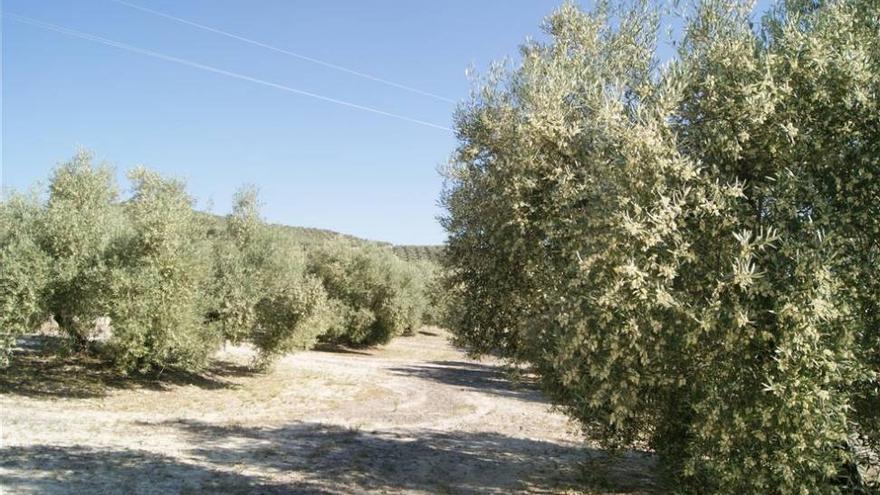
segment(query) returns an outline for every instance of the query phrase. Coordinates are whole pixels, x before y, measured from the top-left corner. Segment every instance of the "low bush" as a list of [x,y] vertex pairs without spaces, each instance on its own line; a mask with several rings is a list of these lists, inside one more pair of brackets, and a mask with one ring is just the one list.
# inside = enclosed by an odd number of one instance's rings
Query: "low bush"
[[260,350],[262,363],[267,363],[275,356],[292,351],[310,349],[316,342],[319,336],[326,333],[330,325],[329,306],[326,292],[318,279],[308,275],[301,274],[288,280],[284,287],[277,287],[257,303],[255,310],[257,323],[250,338],[254,345]]
[[443,326],[447,311],[447,293],[442,286],[442,270],[440,265],[434,261],[420,260],[408,264],[414,272],[417,285],[416,289],[420,295],[418,307],[422,308],[421,313],[420,324]]
[[356,346],[365,346],[386,343],[393,337],[414,331],[420,324],[428,303],[423,275],[418,269],[402,261],[386,248],[376,247],[353,246],[343,242],[326,245],[312,253],[309,262],[309,271],[321,280],[331,300],[330,306],[333,314],[330,327],[323,337],[327,341]]

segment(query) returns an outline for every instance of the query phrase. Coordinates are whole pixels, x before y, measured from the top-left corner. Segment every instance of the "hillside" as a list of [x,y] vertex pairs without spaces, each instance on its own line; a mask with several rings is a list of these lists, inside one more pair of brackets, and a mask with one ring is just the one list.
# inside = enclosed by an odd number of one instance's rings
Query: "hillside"
[[[357,244],[369,244],[389,247],[396,255],[405,261],[424,261],[439,262],[444,246],[440,245],[397,245],[382,241],[369,240],[325,229],[277,224],[271,224],[270,227],[281,235],[305,246],[309,246],[335,240],[345,240]],[[218,227],[224,216],[220,215],[201,211],[197,213],[202,217],[209,230]]]
[[405,261],[416,261],[423,260],[435,262],[439,262],[444,250],[444,245],[394,245],[392,248],[393,252]]

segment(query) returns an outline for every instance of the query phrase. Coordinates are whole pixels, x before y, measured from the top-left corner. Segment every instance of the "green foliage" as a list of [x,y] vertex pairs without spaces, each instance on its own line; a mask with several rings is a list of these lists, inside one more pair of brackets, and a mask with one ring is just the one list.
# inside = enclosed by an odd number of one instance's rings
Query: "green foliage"
[[653,58],[658,21],[645,2],[616,12],[603,3],[591,14],[566,4],[546,22],[550,43],[531,42],[522,49],[522,64],[511,73],[498,66],[456,117],[461,141],[443,199],[449,213],[443,222],[450,235],[447,256],[450,320],[459,339],[477,352],[495,352],[534,365],[551,395],[595,437],[614,447],[650,443],[680,487],[693,492],[758,493],[835,492],[843,467],[853,461],[849,440],[858,435],[877,441],[878,393],[878,211],[880,55],[877,3],[857,1],[781,5],[757,35],[751,30],[746,5],[706,0],[690,15],[678,60],[659,70]]
[[0,368],[7,366],[10,351],[17,337],[30,331],[47,317],[43,296],[47,283],[49,268],[49,260],[34,240],[39,212],[39,206],[35,200],[15,195],[0,202]]
[[[427,287],[437,267],[426,261],[408,263],[395,256],[389,247],[327,231],[267,225],[260,217],[257,191],[246,187],[235,195],[232,213],[225,218],[196,211],[182,181],[164,178],[141,167],[129,173],[133,197],[120,203],[112,169],[92,164],[92,154],[81,150],[71,161],[59,166],[53,174],[46,202],[14,196],[0,204],[0,362],[5,363],[17,336],[33,330],[52,314],[76,346],[76,351],[100,351],[124,372],[143,372],[170,367],[197,372],[224,340],[255,345],[262,365],[284,352],[311,348],[319,337],[359,345],[378,343],[418,328],[430,304]],[[108,317],[109,325],[97,332],[96,318]],[[335,296],[330,300],[324,283]],[[309,256],[316,248],[323,254]],[[318,249],[316,244],[336,246]]]
[[419,284],[417,289],[424,299],[420,301],[419,307],[423,308],[421,319],[422,323],[430,325],[443,326],[448,312],[448,293],[443,287],[442,270],[440,264],[424,259],[409,263]]
[[81,150],[68,162],[57,167],[50,180],[48,201],[42,214],[38,236],[41,247],[51,259],[51,278],[46,295],[46,307],[64,331],[80,344],[84,344],[95,330],[95,319],[100,316],[100,288],[95,285],[100,279],[106,250],[111,242],[121,221],[115,202],[118,195],[113,170],[106,166],[94,166],[92,153]]
[[213,280],[211,286],[216,307],[209,313],[209,319],[218,324],[224,337],[235,342],[248,341],[254,344],[261,353],[264,364],[275,355],[294,350],[310,348],[320,334],[327,330],[327,297],[320,282],[305,273],[305,254],[302,249],[272,232],[259,216],[259,204],[256,190],[251,187],[243,189],[236,194],[232,213],[226,218],[226,233],[214,241],[215,260]]
[[289,280],[284,287],[277,287],[266,296],[260,299],[256,306],[257,324],[250,339],[261,352],[263,363],[277,355],[292,351],[312,348],[319,336],[328,331],[330,318],[327,295],[319,280],[313,277],[302,274]]
[[105,302],[106,313],[111,319],[113,334],[105,349],[121,369],[142,371],[172,367],[199,369],[220,340],[203,323],[204,308],[203,289],[207,283],[206,246],[198,234],[189,197],[182,182],[163,178],[154,172],[139,168],[129,173],[135,195],[124,206],[130,229],[114,242],[108,262],[109,267],[104,278],[108,297]]
[[263,294],[267,282],[265,278],[271,274],[270,260],[272,247],[267,229],[259,216],[259,207],[256,190],[252,188],[246,188],[237,192],[234,200],[232,213],[225,220],[225,231],[214,240],[214,274],[211,286],[215,306],[208,318],[216,322],[225,338],[234,342],[239,342],[245,339],[256,324],[256,306]]
[[335,243],[315,251],[310,258],[309,271],[321,279],[331,300],[332,321],[324,340],[356,346],[364,346],[385,343],[395,336],[414,331],[420,325],[428,304],[424,275],[417,267],[404,263],[386,248]]
[[395,245],[390,248],[396,255],[405,261],[410,262],[422,262],[439,263],[443,255],[444,246],[440,245]]

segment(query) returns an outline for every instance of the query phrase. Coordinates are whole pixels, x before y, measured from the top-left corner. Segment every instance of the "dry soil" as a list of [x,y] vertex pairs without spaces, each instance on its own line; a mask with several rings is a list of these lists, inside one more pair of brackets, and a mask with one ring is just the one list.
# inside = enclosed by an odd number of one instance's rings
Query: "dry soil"
[[512,381],[495,360],[474,361],[448,343],[448,335],[439,329],[425,329],[414,336],[398,338],[388,346],[363,351],[334,349],[285,355],[269,372],[253,372],[247,365],[254,355],[244,346],[223,351],[209,373],[198,375],[163,374],[159,376],[122,379],[100,363],[76,356],[62,357],[46,351],[50,336],[24,341],[11,368],[0,374],[0,486],[3,494],[35,493],[134,494],[205,493],[257,494],[262,493],[641,493],[651,489],[651,457],[635,452],[610,460],[596,449],[526,381]]

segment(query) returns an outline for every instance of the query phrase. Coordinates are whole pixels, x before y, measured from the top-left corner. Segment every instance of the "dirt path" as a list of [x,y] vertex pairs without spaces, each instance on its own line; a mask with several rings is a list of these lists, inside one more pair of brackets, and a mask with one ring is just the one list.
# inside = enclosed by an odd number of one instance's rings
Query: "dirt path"
[[428,329],[413,337],[399,338],[388,346],[367,351],[306,352],[284,357],[271,372],[256,374],[244,367],[251,355],[243,348],[226,350],[212,373],[201,377],[163,377],[162,381],[119,380],[98,365],[25,354],[14,370],[0,376],[2,435],[0,450],[0,491],[4,493],[123,493],[127,494],[210,493],[563,493],[589,486],[595,493],[640,492],[648,486],[649,459],[636,453],[594,471],[580,467],[588,458],[598,458],[562,415],[552,412],[540,393],[525,385],[513,385],[494,361],[472,361],[447,343],[446,333]]

